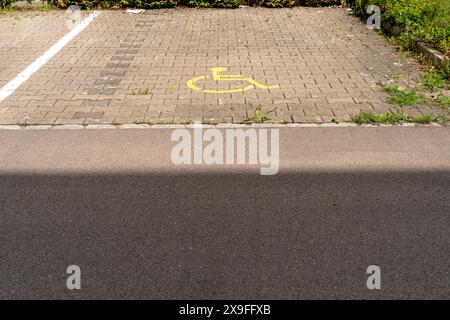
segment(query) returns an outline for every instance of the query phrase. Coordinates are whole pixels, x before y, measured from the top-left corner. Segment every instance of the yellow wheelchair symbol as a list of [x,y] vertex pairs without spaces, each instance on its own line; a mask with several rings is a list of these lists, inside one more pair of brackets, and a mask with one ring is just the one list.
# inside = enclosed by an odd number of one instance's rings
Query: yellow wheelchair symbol
[[217,67],[211,69],[213,80],[218,82],[223,81],[244,81],[250,83],[245,87],[240,89],[218,90],[209,90],[205,89],[203,90],[195,84],[198,81],[207,79],[210,75],[204,75],[197,77],[193,78],[186,83],[187,87],[195,91],[200,91],[204,93],[213,93],[217,94],[222,93],[235,93],[244,92],[253,88],[270,89],[279,88],[279,85],[270,86],[266,86],[258,82],[251,78],[240,75],[222,75],[219,73],[227,71],[227,68]]

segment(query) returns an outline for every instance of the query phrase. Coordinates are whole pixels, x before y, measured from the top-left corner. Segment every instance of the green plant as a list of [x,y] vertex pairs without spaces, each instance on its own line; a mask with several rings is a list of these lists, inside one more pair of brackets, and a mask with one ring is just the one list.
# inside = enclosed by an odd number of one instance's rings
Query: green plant
[[185,3],[189,6],[194,7],[205,7],[220,8],[224,8],[231,9],[239,7],[239,0],[189,0]]
[[44,11],[44,12],[49,10],[50,9],[50,5],[47,3],[43,3],[41,4],[40,4],[39,8],[38,6],[39,11]]
[[144,8],[148,9],[163,8],[169,8],[178,5],[178,0],[48,0],[47,2],[51,4],[60,8],[66,8],[71,5],[75,4],[81,6],[79,7],[83,9],[104,8],[109,8],[115,6],[127,7]]
[[421,84],[422,88],[428,90],[432,90],[441,89],[445,87],[445,83],[444,76],[439,72],[435,70],[431,70],[422,74],[421,80]]
[[266,7],[275,8],[292,7],[296,5],[296,4],[295,0],[262,0],[261,3],[261,5]]
[[375,114],[371,112],[361,112],[351,117],[352,122],[359,124],[379,124],[383,123],[396,124],[408,123],[427,124],[432,122],[436,119],[432,116],[427,114],[413,117],[408,115],[403,112],[402,108],[398,108],[395,113],[391,113],[387,112],[383,114]]
[[438,49],[450,56],[450,23],[450,1],[446,0],[347,0],[346,2],[351,6],[356,14],[366,18],[368,15],[366,11],[368,5],[376,5],[380,7],[382,12],[382,26],[387,30],[392,32],[408,46],[412,46],[416,40],[421,41]]
[[270,109],[264,109],[259,103],[256,107],[252,105],[251,115],[244,118],[244,123],[262,123],[271,119],[269,118],[270,113],[275,112],[276,108],[277,107]]
[[16,123],[17,126],[26,127],[27,125],[27,123],[26,123],[28,119],[26,118],[22,120],[18,120]]
[[91,0],[93,1],[85,0],[47,0],[47,3],[53,6],[60,8],[66,8],[70,6],[71,5],[77,5],[81,7],[79,8],[86,9],[92,9],[92,8],[100,6],[102,1],[100,0]]
[[131,91],[130,95],[146,95],[151,94],[150,89],[148,88],[141,88],[143,89],[134,90],[136,91]]
[[341,4],[343,2],[340,0],[297,0],[296,3],[302,6],[309,6],[314,7],[325,6],[329,6]]
[[436,101],[444,108],[450,108],[450,97],[443,94],[441,94],[436,97]]
[[177,0],[158,0],[160,1],[154,0],[138,0],[136,1],[132,1],[137,4],[133,6],[147,9],[168,8],[174,7],[179,4]]
[[253,6],[257,6],[261,5],[264,0],[246,0],[245,3],[246,5]]
[[434,119],[431,115],[426,114],[424,115],[417,116],[411,119],[411,123],[412,122],[420,124],[427,124],[431,123]]
[[395,113],[389,113],[387,112],[383,114],[375,114],[371,112],[361,112],[355,116],[351,117],[352,121],[358,124],[369,124],[384,123],[388,123],[395,124],[404,122],[407,120],[407,116],[406,116],[401,108],[398,108]]
[[423,95],[412,90],[408,90],[398,87],[388,86],[384,86],[383,91],[387,92],[390,96],[387,102],[391,104],[397,105],[401,107],[406,106],[415,106],[420,103],[424,101],[425,99]]
[[0,9],[10,9],[12,6],[13,0],[0,0]]

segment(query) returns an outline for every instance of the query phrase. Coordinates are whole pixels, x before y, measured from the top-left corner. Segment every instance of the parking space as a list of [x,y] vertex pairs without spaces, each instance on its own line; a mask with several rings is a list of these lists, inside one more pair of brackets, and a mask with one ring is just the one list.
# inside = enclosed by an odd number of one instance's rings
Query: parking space
[[[183,8],[177,9],[149,11],[131,16],[123,11],[104,11],[81,33],[0,105],[0,124],[50,124],[131,123],[188,123],[199,120],[208,123],[232,122],[239,123],[252,116],[252,108],[260,104],[262,108],[277,109],[271,115],[273,123],[349,121],[351,115],[362,111],[385,112],[393,107],[385,102],[386,96],[380,90],[378,83],[388,81],[394,76],[406,85],[414,85],[413,78],[418,76],[419,66],[413,62],[408,64],[387,42],[342,8],[300,8],[273,10],[262,8],[241,8],[234,10],[204,10]],[[1,50],[13,53],[28,52],[30,57],[19,58],[15,53],[3,68],[14,67],[3,74],[1,79],[10,77],[39,53],[37,48],[48,47],[65,33],[63,13],[46,13],[51,18],[41,33],[37,30],[24,34],[21,39],[32,49],[28,50],[17,40],[10,50],[2,41]],[[1,25],[10,25],[13,19],[1,17]],[[35,17],[30,23],[38,24],[44,17]],[[46,37],[46,30],[59,30]],[[9,37],[16,34],[11,30],[5,34]]]

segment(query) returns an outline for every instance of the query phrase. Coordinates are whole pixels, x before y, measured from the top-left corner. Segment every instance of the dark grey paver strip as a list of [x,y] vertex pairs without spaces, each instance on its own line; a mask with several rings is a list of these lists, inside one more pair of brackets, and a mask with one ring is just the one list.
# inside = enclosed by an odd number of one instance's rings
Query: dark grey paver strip
[[134,59],[134,56],[128,55],[123,55],[121,56],[114,56],[110,59],[113,61],[117,60],[130,61]]
[[106,66],[106,68],[127,68],[131,65],[128,63],[108,63]]
[[119,55],[124,54],[131,54],[129,55],[137,54],[138,52],[138,50],[134,49],[119,49],[115,51],[115,54]]
[[93,88],[95,89],[91,89],[88,91],[88,95],[98,95],[96,94],[103,95],[113,95],[116,91],[116,89],[114,88],[105,88],[99,89]]
[[140,48],[141,46],[141,44],[137,44],[131,43],[133,44],[121,44],[120,47],[123,48]]
[[76,112],[73,118],[76,119],[82,119],[86,118],[99,119],[103,117],[104,113],[105,112]]
[[111,102],[111,100],[110,99],[107,99],[103,100],[83,100],[82,104],[80,105],[85,106],[96,107],[94,106],[107,107]]
[[119,71],[102,71],[100,75],[103,76],[112,76],[117,77],[124,76],[126,74],[126,70],[121,70]]

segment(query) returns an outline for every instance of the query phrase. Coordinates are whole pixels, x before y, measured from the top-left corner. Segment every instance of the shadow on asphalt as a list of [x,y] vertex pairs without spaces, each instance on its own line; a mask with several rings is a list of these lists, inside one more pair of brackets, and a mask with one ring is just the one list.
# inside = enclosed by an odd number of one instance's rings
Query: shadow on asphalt
[[[196,174],[38,175],[13,174],[0,176],[0,236],[1,248],[0,298],[80,298],[227,299],[382,298],[447,298],[450,291],[449,278],[450,172],[318,172],[281,174],[269,177],[247,174]],[[72,264],[80,265],[82,275],[82,290],[69,291],[66,287],[66,267]],[[371,291],[366,288],[366,268],[373,264],[380,265],[382,273],[382,289]]]

